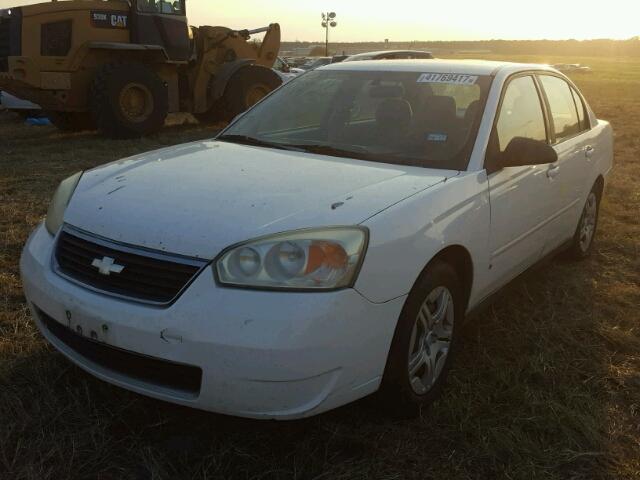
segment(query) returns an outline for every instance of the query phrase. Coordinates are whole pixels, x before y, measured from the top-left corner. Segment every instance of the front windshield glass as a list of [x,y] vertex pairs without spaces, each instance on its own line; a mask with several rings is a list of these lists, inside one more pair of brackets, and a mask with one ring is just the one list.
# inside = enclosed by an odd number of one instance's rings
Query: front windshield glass
[[491,78],[486,76],[435,73],[319,70],[308,73],[283,86],[240,118],[219,136],[219,140],[295,150],[388,163],[446,169],[465,170],[476,133]]

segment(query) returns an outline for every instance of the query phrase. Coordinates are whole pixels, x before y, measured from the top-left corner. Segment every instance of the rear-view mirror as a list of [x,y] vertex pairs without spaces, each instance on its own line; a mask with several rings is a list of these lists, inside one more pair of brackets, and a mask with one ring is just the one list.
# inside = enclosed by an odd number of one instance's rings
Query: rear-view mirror
[[501,158],[500,167],[509,167],[555,163],[558,159],[557,153],[553,147],[542,141],[521,137],[515,137],[509,143]]

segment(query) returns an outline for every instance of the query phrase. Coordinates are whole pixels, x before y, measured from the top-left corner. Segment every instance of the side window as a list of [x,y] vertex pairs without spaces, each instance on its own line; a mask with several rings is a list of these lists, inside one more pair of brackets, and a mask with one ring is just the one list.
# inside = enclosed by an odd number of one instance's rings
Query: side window
[[587,130],[590,128],[590,123],[587,117],[586,108],[582,99],[573,87],[571,90],[577,110],[580,128],[581,132]]
[[571,89],[568,83],[560,78],[548,75],[540,75],[540,79],[548,100],[555,133],[556,143],[577,134],[581,131],[578,114]]
[[513,138],[522,137],[546,142],[547,138],[543,110],[538,92],[532,76],[517,77],[509,83],[504,95],[495,131],[498,151],[502,153]]

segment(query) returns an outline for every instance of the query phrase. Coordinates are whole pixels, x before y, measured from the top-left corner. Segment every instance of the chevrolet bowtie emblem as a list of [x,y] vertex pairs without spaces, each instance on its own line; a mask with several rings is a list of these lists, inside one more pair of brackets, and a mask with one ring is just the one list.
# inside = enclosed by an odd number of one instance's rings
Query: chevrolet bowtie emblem
[[110,257],[105,256],[101,259],[96,258],[92,262],[92,266],[98,269],[99,273],[103,275],[109,275],[112,273],[118,274],[122,272],[125,267],[123,265],[119,265],[115,263],[115,259]]

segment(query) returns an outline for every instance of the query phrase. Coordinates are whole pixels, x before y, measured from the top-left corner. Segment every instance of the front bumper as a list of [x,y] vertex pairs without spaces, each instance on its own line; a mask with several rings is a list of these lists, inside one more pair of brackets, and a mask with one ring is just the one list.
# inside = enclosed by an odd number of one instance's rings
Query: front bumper
[[[25,294],[35,320],[46,339],[72,361],[88,372],[108,382],[151,397],[209,411],[254,418],[298,418],[317,414],[370,394],[379,386],[397,319],[404,303],[404,297],[381,304],[373,304],[352,289],[334,292],[312,293],[271,292],[223,288],[216,285],[210,268],[205,269],[174,304],[167,308],[156,308],[99,294],[65,280],[51,269],[53,239],[41,225],[31,236],[23,252],[20,265]],[[201,369],[202,373],[199,389],[188,391],[159,384],[150,378],[131,375],[89,358],[63,341],[46,326],[47,320],[54,320],[96,343],[159,360]]]

